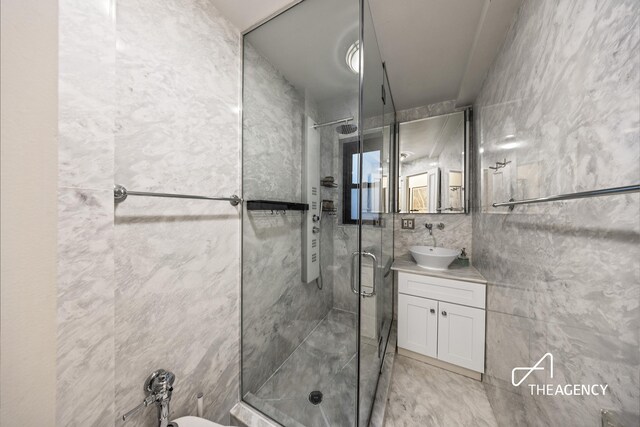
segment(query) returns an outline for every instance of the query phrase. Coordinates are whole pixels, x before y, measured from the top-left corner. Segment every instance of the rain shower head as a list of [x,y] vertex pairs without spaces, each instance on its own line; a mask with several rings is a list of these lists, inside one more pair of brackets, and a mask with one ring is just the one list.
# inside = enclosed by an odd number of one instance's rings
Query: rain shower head
[[357,130],[357,126],[352,124],[346,123],[336,127],[336,132],[337,130],[338,134],[345,135],[353,133]]

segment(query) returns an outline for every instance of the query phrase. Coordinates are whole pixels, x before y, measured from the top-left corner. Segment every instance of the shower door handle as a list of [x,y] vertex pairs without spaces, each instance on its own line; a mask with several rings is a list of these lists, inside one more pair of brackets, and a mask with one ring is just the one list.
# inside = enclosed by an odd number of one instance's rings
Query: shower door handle
[[357,250],[351,254],[350,267],[350,283],[351,289],[354,294],[359,294],[358,290],[356,289],[354,281],[355,277],[354,270],[354,261],[359,254],[360,254]]
[[362,255],[364,257],[368,257],[372,259],[373,279],[372,291],[369,293],[364,291],[360,294],[364,297],[371,297],[376,295],[376,289],[377,275],[378,267],[377,258],[373,253],[367,252],[363,252]]
[[350,273],[350,282],[352,292],[357,295],[361,295],[363,297],[373,297],[376,293],[376,289],[377,271],[378,267],[377,262],[377,257],[373,253],[367,252],[362,252],[362,256],[371,258],[373,262],[373,283],[371,292],[359,292],[356,288],[355,282],[354,265],[354,261],[361,253],[358,251],[354,251],[351,256]]

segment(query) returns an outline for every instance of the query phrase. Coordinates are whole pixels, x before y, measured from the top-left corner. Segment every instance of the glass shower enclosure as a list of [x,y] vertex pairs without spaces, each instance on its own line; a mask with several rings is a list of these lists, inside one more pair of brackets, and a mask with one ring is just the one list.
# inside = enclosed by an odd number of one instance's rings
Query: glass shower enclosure
[[393,253],[393,216],[395,111],[367,0],[304,0],[244,34],[243,57],[242,165],[243,169],[242,266],[242,304],[241,391],[243,400],[284,426],[368,426],[393,317],[393,274],[389,274]]

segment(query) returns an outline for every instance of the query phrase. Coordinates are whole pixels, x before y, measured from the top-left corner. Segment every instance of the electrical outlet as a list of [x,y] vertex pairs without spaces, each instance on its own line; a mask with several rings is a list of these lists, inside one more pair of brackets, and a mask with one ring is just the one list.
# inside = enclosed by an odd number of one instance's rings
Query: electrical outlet
[[415,227],[415,220],[412,218],[402,218],[402,222],[401,227],[403,229],[414,229]]

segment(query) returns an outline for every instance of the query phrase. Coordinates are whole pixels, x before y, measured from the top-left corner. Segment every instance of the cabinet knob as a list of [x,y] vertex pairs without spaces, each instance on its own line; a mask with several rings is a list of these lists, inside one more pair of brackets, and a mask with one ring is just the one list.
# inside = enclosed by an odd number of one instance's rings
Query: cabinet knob
[[447,312],[446,311],[442,311],[442,316],[446,316],[445,317],[447,316]]
[[431,308],[430,311],[431,314],[434,314],[435,313],[435,309],[433,308]]

